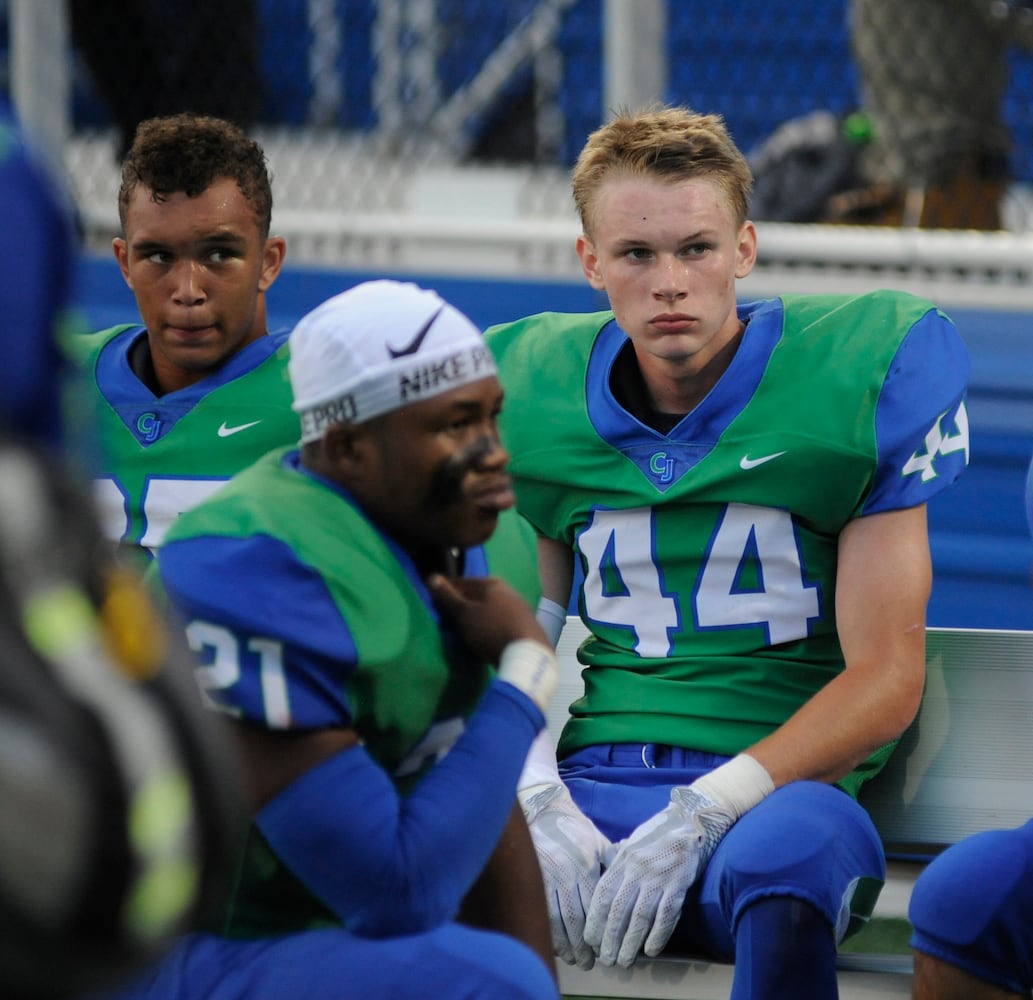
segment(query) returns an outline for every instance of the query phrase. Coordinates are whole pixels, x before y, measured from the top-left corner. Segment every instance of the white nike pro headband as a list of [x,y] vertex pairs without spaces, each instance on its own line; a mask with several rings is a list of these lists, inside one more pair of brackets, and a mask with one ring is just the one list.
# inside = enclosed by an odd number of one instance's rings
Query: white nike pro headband
[[383,279],[363,283],[331,298],[303,317],[290,335],[289,373],[294,396],[293,409],[300,415],[302,444],[320,440],[328,426],[340,423],[358,423],[496,374],[495,362],[477,327],[464,315],[433,292],[412,284]]

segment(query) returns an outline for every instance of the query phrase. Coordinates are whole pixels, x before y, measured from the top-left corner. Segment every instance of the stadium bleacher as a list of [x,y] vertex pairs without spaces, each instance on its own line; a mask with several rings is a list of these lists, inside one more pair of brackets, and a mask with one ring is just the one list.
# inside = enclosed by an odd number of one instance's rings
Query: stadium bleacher
[[[858,79],[851,55],[847,22],[848,0],[680,0],[667,6],[668,99],[723,113],[740,147],[750,151],[784,122],[821,108],[841,114],[858,107]],[[262,122],[273,127],[312,124],[316,88],[311,61],[315,28],[305,0],[256,0],[259,12],[259,55],[265,79]],[[576,0],[562,12],[556,43],[562,55],[562,78],[557,96],[566,129],[561,158],[571,165],[585,136],[597,124],[603,100],[603,0]],[[438,0],[435,13],[445,30],[437,58],[444,97],[468,82],[482,61],[535,5],[534,0],[515,0],[501,5],[492,0]],[[372,85],[375,63],[377,3],[373,0],[338,0],[330,5],[335,13],[338,54],[333,70],[341,98],[332,124],[347,129],[370,129],[377,120],[376,100]],[[1012,85],[1006,98],[1005,117],[1014,139],[1012,167],[1015,179],[1033,183],[1033,118],[1028,114],[1029,96],[1033,91],[1033,53],[1016,49],[1009,57]],[[102,126],[106,116],[81,66],[75,78],[75,120],[78,127]],[[0,49],[6,48],[6,32],[0,31]],[[476,32],[462,27],[476,23]]]

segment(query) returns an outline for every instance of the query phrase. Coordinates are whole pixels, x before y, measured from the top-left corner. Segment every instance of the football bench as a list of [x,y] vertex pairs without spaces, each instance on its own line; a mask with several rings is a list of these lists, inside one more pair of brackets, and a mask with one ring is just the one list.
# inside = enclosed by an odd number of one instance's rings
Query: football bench
[[[913,882],[924,865],[947,846],[977,831],[1020,826],[1033,811],[1033,631],[929,628],[927,632],[927,678],[920,710],[885,769],[864,786],[861,797],[883,839],[887,857],[887,880],[869,924],[844,944],[837,963],[841,1000],[910,997],[912,972],[907,907]],[[639,959],[631,969],[596,967],[587,972],[558,962],[562,995],[571,998],[626,998],[630,1000],[728,1000],[734,967],[688,956],[664,955],[655,959]],[[581,695],[583,686],[576,650],[588,632],[578,618],[569,616],[557,648],[561,675],[547,724],[555,742],[565,721],[569,704]]]

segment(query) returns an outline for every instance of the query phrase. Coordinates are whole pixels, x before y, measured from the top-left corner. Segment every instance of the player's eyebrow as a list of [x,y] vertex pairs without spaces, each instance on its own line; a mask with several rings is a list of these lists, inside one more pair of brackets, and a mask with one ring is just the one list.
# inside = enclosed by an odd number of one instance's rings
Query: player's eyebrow
[[472,400],[457,400],[450,405],[447,412],[447,416],[470,415],[477,415],[482,409],[482,403]]
[[[203,248],[214,246],[225,246],[230,245],[236,247],[245,245],[247,241],[245,237],[232,231],[222,231],[214,233],[207,234],[193,241],[187,241]],[[151,253],[169,249],[175,245],[179,245],[179,241],[165,240],[150,238],[144,238],[134,241],[131,245],[133,250],[138,253]]]
[[[709,228],[700,229],[678,237],[678,244],[687,244],[702,241],[711,241],[717,238],[717,230]],[[647,237],[620,237],[614,241],[613,246],[618,249],[630,247],[649,246],[656,241]]]
[[504,395],[500,390],[497,395],[493,396],[490,401],[478,399],[457,399],[449,404],[447,408],[439,415],[445,419],[453,419],[460,417],[480,418],[482,414],[490,413],[494,415],[501,407]]

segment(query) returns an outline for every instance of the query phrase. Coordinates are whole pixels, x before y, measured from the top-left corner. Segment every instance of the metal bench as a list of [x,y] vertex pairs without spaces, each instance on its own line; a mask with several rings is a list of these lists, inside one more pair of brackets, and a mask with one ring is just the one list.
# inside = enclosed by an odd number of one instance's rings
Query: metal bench
[[[946,847],[967,835],[986,829],[1015,827],[1028,820],[1033,806],[1033,631],[931,628],[927,631],[927,680],[920,711],[885,770],[866,785],[861,798],[880,831],[888,857],[887,881],[868,927],[846,943],[838,961],[841,1000],[911,996],[912,963],[908,947],[907,905],[913,883],[925,863]],[[665,956],[641,960],[630,969],[596,967],[588,972],[560,964],[560,987],[564,997],[625,998],[636,1000],[727,1000],[731,990],[733,967],[686,956]],[[570,703],[582,694],[581,669],[575,653],[587,631],[578,618],[569,616],[557,649],[562,671],[548,721],[550,734],[557,740]]]

